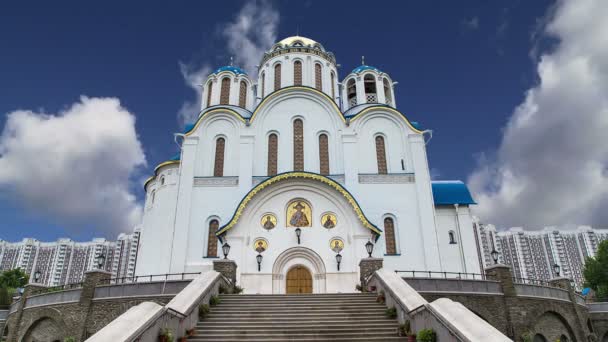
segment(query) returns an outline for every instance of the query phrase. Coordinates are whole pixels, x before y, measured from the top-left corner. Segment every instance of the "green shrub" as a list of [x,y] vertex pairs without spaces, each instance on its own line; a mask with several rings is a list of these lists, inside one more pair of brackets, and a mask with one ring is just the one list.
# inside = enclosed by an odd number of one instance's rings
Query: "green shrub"
[[387,317],[393,319],[397,317],[397,310],[393,305],[393,307],[386,309],[385,313]]
[[63,341],[66,342],[76,342],[75,338],[71,336],[67,337],[65,337]]
[[532,342],[532,336],[531,332],[524,332],[521,336],[522,341],[525,342]]
[[207,304],[203,304],[199,306],[199,319],[203,319],[207,317],[210,311],[210,309],[208,305]]
[[159,337],[163,338],[161,339],[162,341],[173,342],[174,340],[174,338],[172,330],[167,328],[165,328],[161,330]]
[[10,306],[12,299],[9,294],[8,288],[6,287],[0,287],[0,308]]
[[220,285],[219,288],[219,294],[226,294],[228,293],[228,289],[223,285]]
[[417,337],[417,341],[422,342],[436,342],[436,333],[431,329],[423,329],[418,332]]
[[243,292],[243,288],[237,285],[235,285],[233,289],[233,294],[239,294]]
[[217,296],[211,296],[209,301],[209,305],[211,306],[215,306],[218,305],[221,301],[221,299]]

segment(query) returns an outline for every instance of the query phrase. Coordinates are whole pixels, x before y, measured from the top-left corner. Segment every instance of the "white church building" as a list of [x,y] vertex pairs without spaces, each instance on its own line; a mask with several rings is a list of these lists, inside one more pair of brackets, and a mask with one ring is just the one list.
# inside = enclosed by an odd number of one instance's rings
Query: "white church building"
[[469,206],[475,202],[463,182],[431,180],[425,146],[431,134],[399,111],[394,93],[394,82],[388,74],[372,66],[360,65],[340,81],[335,56],[316,41],[295,35],[281,40],[262,56],[257,75],[249,75],[236,66],[224,66],[209,75],[202,91],[202,108],[196,121],[177,137],[181,150],[180,154],[156,167],[154,175],[145,182],[146,200],[135,275],[195,272],[211,269],[214,260],[224,258],[222,246],[231,246],[227,257],[237,263],[237,281],[247,293],[320,293],[353,292],[359,281],[359,262],[368,256],[365,243],[374,243],[372,257],[383,258],[384,267],[393,270],[417,270],[480,273],[480,266]]

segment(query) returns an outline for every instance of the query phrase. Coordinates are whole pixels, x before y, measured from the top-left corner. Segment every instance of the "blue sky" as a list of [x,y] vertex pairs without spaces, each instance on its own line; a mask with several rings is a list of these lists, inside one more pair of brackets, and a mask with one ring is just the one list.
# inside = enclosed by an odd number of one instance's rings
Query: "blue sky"
[[[510,168],[501,156],[508,148],[503,141],[506,127],[513,118],[515,109],[526,100],[526,92],[539,84],[538,64],[541,53],[552,53],[555,38],[545,32],[553,11],[568,10],[563,4],[550,1],[510,1],[374,1],[351,1],[343,3],[325,1],[259,2],[252,5],[259,16],[276,13],[279,20],[271,26],[278,39],[297,33],[315,39],[336,54],[342,79],[365,58],[366,63],[386,72],[399,83],[395,89],[398,109],[434,132],[428,151],[430,166],[436,178],[471,180],[479,190],[504,186],[487,180],[487,175],[480,176],[479,157],[489,161],[493,169]],[[185,103],[197,101],[195,93],[184,78],[180,64],[190,70],[225,65],[234,51],[229,48],[226,27],[245,15],[242,1],[191,2],[172,4],[165,2],[101,2],[94,3],[42,2],[36,5],[11,3],[0,6],[0,127],[5,127],[10,113],[21,110],[52,114],[68,111],[83,95],[93,98],[118,98],[121,107],[136,117],[135,132],[143,150],[133,149],[133,156],[146,155],[144,161],[125,166],[126,186],[135,204],[143,198],[141,183],[156,165],[177,152],[172,135],[183,128],[177,114]],[[31,182],[5,176],[4,182],[0,171],[0,238],[11,241],[30,236],[46,241],[67,235],[79,241],[96,236],[114,237],[116,230],[63,208],[47,208],[48,201],[61,201],[63,191],[75,191],[69,181],[63,189],[41,186],[55,192],[40,199],[24,190]],[[76,182],[77,192],[83,194],[89,191],[85,182]],[[10,153],[0,140],[0,161]],[[490,213],[490,218],[499,217],[503,225],[520,224]],[[597,222],[591,213],[586,222]],[[496,195],[496,189],[480,197]],[[89,178],[96,178],[91,166]],[[29,160],[27,165],[36,165],[36,161]],[[6,129],[2,139],[9,139]]]

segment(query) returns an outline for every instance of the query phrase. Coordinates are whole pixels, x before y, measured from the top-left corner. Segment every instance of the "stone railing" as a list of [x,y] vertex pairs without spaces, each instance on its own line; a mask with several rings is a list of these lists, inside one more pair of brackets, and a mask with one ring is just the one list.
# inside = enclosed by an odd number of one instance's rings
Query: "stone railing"
[[479,280],[459,279],[451,278],[447,279],[427,278],[414,278],[402,277],[406,282],[416,290],[420,292],[439,292],[452,293],[501,294],[502,292],[500,283],[496,281],[486,280]]
[[544,298],[558,299],[568,301],[570,301],[569,292],[565,290],[558,288],[546,286],[537,285],[519,284],[514,284],[515,291],[517,296],[539,297]]
[[8,315],[8,310],[0,310],[0,320],[6,320]]
[[589,308],[589,312],[592,313],[600,313],[600,312],[604,313],[608,313],[608,302],[598,302],[596,303],[587,303],[587,307]]
[[180,280],[162,281],[146,282],[128,283],[108,285],[102,285],[95,288],[94,299],[125,297],[140,297],[166,295],[175,295],[185,288],[191,281],[190,279],[186,280]]
[[11,314],[17,311],[18,310],[19,304],[21,299],[15,299],[17,300],[13,300],[12,304],[10,306],[9,310],[9,314]]
[[38,294],[27,297],[24,309],[40,306],[57,304],[64,303],[78,302],[82,293],[82,289],[73,289],[71,290],[67,290]]
[[175,338],[182,338],[186,330],[194,327],[198,321],[198,309],[201,304],[208,303],[211,296],[219,294],[219,286],[226,283],[225,278],[219,273],[215,271],[207,271],[188,283],[165,307],[152,302],[144,302],[131,308],[86,340],[91,342],[104,341],[152,341],[158,338],[161,329],[169,329]]

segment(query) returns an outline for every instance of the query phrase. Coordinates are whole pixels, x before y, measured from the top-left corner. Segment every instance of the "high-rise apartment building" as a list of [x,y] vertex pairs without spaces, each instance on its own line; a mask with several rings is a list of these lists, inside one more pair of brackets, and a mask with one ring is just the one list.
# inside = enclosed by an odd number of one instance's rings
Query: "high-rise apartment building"
[[103,238],[97,238],[87,242],[76,242],[69,239],[60,239],[54,242],[42,242],[28,237],[19,242],[12,243],[0,240],[0,271],[20,268],[30,275],[30,280],[33,281],[35,272],[40,271],[41,275],[38,282],[50,286],[55,286],[81,282],[84,277],[84,273],[97,267],[98,258],[102,253],[105,257],[103,269],[112,273],[112,277],[116,278],[133,276],[134,272],[140,233],[140,229],[136,228],[132,234],[119,234],[117,241],[109,241]]
[[482,224],[476,219],[473,224],[477,231],[478,253],[482,267],[494,264],[490,253],[494,248],[499,254],[499,262],[511,266],[514,277],[543,280],[548,280],[556,276],[552,267],[556,264],[560,266],[560,275],[572,279],[578,288],[582,288],[584,281],[583,272],[585,259],[596,255],[599,243],[604,240],[608,239],[608,229],[597,229],[587,226],[581,226],[571,230],[559,230],[553,227],[547,227],[540,231],[525,230],[521,228],[511,228],[505,231],[497,231],[492,224]]

